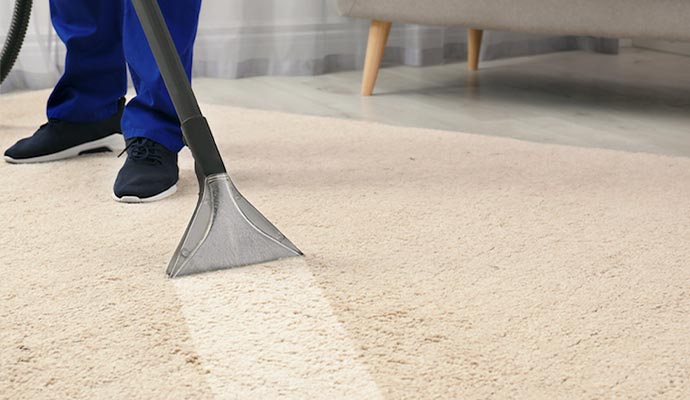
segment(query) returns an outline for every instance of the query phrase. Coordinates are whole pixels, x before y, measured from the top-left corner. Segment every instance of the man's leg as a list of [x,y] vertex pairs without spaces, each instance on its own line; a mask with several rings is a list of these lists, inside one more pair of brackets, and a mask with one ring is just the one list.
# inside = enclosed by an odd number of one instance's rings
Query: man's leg
[[40,128],[34,135],[19,142],[5,152],[5,159],[10,162],[25,163],[57,160],[99,150],[112,150],[123,145],[120,129],[120,122],[127,82],[126,67],[122,42],[122,27],[124,8],[124,0],[50,0],[51,17],[54,27],[67,49],[64,73],[49,98],[47,108],[48,123]]
[[[126,0],[123,37],[125,54],[137,95],[126,106],[122,122],[123,131],[128,147],[128,157],[117,178],[114,187],[114,193],[116,200],[128,202],[143,202],[161,199],[175,192],[178,178],[177,154],[184,145],[179,121],[161,75],[131,1]],[[197,29],[201,0],[159,0],[159,4],[189,78],[191,78],[193,47]]]
[[[126,139],[137,137],[145,137],[162,144],[171,151],[177,152],[184,146],[179,122],[172,103],[131,1],[126,0],[124,28],[124,44],[125,54],[137,95],[127,105],[123,118],[123,131]],[[193,48],[197,30],[201,0],[159,0],[160,6],[188,76],[191,80]]]
[[125,95],[127,88],[126,66],[122,43],[123,0],[51,0],[50,5],[52,22],[57,34],[65,44],[67,49],[64,74],[53,91],[48,101],[47,114],[51,118],[73,122],[94,122],[102,120],[118,112],[118,100]]

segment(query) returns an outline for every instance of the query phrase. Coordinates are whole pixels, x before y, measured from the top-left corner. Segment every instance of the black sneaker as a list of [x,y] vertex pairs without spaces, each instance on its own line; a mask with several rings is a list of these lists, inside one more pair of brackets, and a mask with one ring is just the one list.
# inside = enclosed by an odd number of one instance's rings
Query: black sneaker
[[46,162],[60,160],[74,157],[84,154],[113,151],[120,151],[124,146],[124,140],[121,133],[120,122],[124,108],[125,98],[119,100],[119,109],[117,113],[102,121],[90,123],[78,123],[52,119],[42,126],[30,137],[22,139],[4,152],[4,159],[9,163],[17,164]]
[[152,140],[141,137],[127,139],[127,146],[123,152],[127,151],[127,158],[115,181],[113,194],[116,201],[128,203],[142,203],[156,201],[170,196],[176,192],[179,170],[177,165],[178,153],[169,150],[164,146]]

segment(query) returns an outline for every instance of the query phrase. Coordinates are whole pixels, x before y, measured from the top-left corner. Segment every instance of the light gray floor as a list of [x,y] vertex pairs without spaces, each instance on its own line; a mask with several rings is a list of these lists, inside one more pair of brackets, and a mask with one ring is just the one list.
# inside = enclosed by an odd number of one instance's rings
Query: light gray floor
[[196,79],[194,85],[200,101],[205,102],[296,113],[375,121],[392,124],[510,137],[531,141],[664,154],[690,157],[690,57],[625,47],[621,54],[614,56],[578,51],[486,62],[481,63],[479,72],[469,74],[464,63],[420,68],[400,66],[382,69],[374,97],[366,98],[359,97],[360,70],[313,77],[261,77],[238,80]]

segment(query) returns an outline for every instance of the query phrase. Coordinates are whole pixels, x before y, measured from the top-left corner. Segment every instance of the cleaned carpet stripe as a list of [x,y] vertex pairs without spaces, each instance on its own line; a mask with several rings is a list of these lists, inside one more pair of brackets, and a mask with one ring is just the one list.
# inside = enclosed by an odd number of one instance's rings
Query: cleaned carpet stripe
[[366,369],[357,359],[353,343],[334,315],[303,260],[287,260],[264,266],[255,266],[178,279],[174,281],[190,331],[203,365],[207,370],[207,380],[217,399],[268,399],[277,398],[300,399],[381,399],[379,390]]

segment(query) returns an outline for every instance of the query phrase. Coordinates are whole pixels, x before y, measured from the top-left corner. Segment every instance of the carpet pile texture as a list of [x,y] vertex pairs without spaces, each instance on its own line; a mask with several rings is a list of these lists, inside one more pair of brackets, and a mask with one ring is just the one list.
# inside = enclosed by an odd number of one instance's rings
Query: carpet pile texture
[[[232,177],[243,194],[305,252],[307,257],[173,280],[163,273],[195,205],[197,189],[189,153],[182,152],[180,191],[170,199],[149,205],[123,205],[110,200],[112,183],[123,159],[109,153],[42,165],[0,165],[0,399],[67,398],[389,399],[572,398],[690,398],[690,159],[529,143],[506,139],[209,105],[204,108]],[[41,124],[47,91],[0,96],[0,145],[3,149]]]

